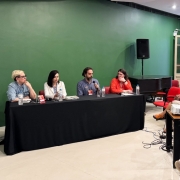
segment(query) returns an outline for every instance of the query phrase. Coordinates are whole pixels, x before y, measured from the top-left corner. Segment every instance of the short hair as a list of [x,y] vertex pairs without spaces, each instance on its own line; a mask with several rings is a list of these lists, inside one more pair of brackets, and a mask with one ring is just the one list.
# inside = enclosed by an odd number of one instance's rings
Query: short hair
[[[124,74],[124,79],[127,80],[128,80],[128,76],[127,72],[123,69],[119,69],[118,72],[120,72]],[[118,75],[115,77],[118,78]]]
[[21,73],[24,73],[24,71],[20,70],[15,70],[12,72],[12,76],[11,76],[14,81],[16,81],[16,77],[20,76]]
[[[52,81],[53,79],[58,72],[58,74],[60,73],[56,70],[52,70],[49,74],[47,82],[48,86],[52,87]],[[59,81],[58,82],[59,84]]]
[[90,67],[87,67],[83,70],[82,75],[83,76],[85,77],[85,73],[86,75],[88,70],[94,70]]

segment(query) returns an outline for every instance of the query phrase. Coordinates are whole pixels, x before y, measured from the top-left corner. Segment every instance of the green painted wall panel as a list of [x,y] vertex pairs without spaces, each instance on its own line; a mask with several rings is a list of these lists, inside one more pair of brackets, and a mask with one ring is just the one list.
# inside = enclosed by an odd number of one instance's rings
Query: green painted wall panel
[[82,79],[81,72],[87,66],[92,66],[94,69],[94,77],[98,79],[101,85],[109,85],[110,81],[116,74],[118,68],[125,68],[130,75],[141,75],[141,60],[136,60],[136,47],[135,43],[137,38],[147,38],[150,42],[150,59],[144,60],[144,74],[149,75],[157,74],[158,75],[173,75],[173,38],[172,34],[175,28],[178,28],[179,23],[177,19],[151,13],[120,5],[112,2],[96,0],[88,1],[83,0],[81,1],[76,0],[72,1],[64,0],[66,1],[8,1],[0,2],[0,70],[1,74],[0,78],[1,86],[0,95],[1,99],[0,104],[0,124],[4,125],[4,104],[6,100],[7,85],[11,82],[11,72],[15,69],[23,69],[28,76],[28,79],[36,91],[43,89],[43,85],[47,78],[49,72],[54,69],[60,70],[60,77],[65,83],[68,95],[72,95],[76,94],[76,85],[78,81]]

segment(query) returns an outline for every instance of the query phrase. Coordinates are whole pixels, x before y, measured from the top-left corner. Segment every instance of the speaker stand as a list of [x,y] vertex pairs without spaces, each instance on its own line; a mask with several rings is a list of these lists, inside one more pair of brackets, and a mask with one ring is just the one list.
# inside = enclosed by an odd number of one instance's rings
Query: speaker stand
[[142,79],[143,77],[143,58],[142,60]]

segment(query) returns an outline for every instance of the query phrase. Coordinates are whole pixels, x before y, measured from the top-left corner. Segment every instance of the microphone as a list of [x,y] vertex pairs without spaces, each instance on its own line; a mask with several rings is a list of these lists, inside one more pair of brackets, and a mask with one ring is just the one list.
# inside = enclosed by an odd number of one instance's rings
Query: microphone
[[[95,81],[93,81],[94,85],[96,89],[99,89],[99,87],[98,84]],[[96,86],[98,86],[98,88]],[[96,86],[95,86],[96,85]]]

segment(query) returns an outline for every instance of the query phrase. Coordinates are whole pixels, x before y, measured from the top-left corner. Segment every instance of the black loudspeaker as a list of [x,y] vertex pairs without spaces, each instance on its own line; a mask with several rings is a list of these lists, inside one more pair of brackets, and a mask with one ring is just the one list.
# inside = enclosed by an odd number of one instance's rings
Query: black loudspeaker
[[136,39],[136,43],[137,53],[137,59],[148,59],[150,57],[149,52],[149,39]]

